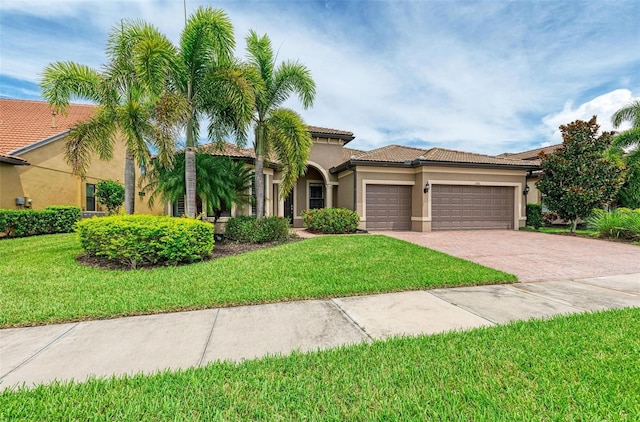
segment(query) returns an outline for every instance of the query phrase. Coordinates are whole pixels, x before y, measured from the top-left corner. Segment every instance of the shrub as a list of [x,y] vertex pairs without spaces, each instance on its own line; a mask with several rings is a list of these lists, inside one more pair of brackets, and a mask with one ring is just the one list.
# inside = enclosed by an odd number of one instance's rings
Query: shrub
[[108,214],[115,214],[125,201],[125,190],[123,186],[117,182],[112,180],[104,180],[96,183],[96,196],[101,204],[102,204],[107,208]]
[[320,209],[305,210],[302,214],[304,225],[311,231],[323,233],[351,233],[355,232],[360,221],[359,215],[354,211],[343,208],[324,208]]
[[248,216],[240,216],[230,218],[225,227],[225,235],[230,239],[242,243],[252,243],[281,242],[287,240],[289,235],[289,220],[281,217],[273,216],[259,218]]
[[526,206],[526,223],[528,226],[532,226],[536,229],[539,229],[544,223],[542,212],[542,207],[540,204],[528,203]]
[[545,225],[550,226],[555,222],[556,222],[561,219],[558,213],[554,212],[543,212],[542,215]]
[[120,264],[124,264],[134,268],[144,265],[157,265],[176,264],[201,260],[210,255],[214,247],[213,228],[211,224],[193,219],[143,215],[126,215],[87,219],[77,224],[81,245],[87,254],[91,256],[104,257]]
[[640,239],[640,213],[626,209],[622,211],[616,210],[609,212],[598,210],[591,215],[587,220],[587,224],[590,229],[598,231],[600,235],[606,237],[630,239],[633,240]]
[[6,237],[21,237],[48,234],[73,232],[76,223],[80,220],[81,214],[79,207],[59,206],[50,206],[41,211],[27,210],[0,210],[0,232],[4,232]]

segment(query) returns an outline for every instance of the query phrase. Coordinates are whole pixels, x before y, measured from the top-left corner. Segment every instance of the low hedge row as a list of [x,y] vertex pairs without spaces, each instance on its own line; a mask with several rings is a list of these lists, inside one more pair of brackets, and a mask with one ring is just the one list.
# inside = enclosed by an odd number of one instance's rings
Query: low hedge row
[[87,254],[91,256],[104,257],[115,262],[135,268],[145,265],[160,265],[186,263],[201,260],[210,255],[214,247],[213,228],[211,224],[193,219],[162,216],[138,215],[125,215],[86,219],[77,224],[81,245]]
[[273,216],[259,218],[248,216],[238,216],[229,219],[225,227],[225,236],[231,240],[243,243],[253,243],[282,242],[288,239],[289,233],[289,220],[281,217]]
[[356,231],[360,221],[360,218],[357,212],[343,208],[323,208],[321,209],[315,209],[307,210],[302,213],[303,223],[310,231],[322,233],[352,233]]
[[43,210],[39,211],[31,210],[0,210],[0,232],[4,233],[4,236],[10,238],[49,234],[73,232],[76,223],[81,219],[81,211],[79,207],[63,206],[50,206]]

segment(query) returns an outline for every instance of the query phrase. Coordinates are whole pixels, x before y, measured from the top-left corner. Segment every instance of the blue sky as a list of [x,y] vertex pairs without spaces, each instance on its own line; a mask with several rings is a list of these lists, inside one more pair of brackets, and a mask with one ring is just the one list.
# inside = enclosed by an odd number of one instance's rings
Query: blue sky
[[[366,150],[393,143],[425,148],[433,146],[490,154],[531,149],[561,141],[557,126],[596,115],[603,129],[611,129],[610,114],[640,95],[640,2],[635,0],[602,1],[419,1],[223,1],[207,2],[187,0],[187,11],[194,11],[201,3],[226,10],[235,27],[238,57],[244,56],[244,38],[250,28],[269,35],[281,60],[297,59],[309,67],[318,87],[314,107],[305,111],[293,100],[287,104],[301,113],[308,124],[353,131],[357,138],[349,146]],[[143,19],[153,24],[176,42],[184,23],[182,0],[166,0],[3,0],[0,4],[0,97],[40,99],[38,81],[43,68],[50,62],[71,60],[99,68],[105,59],[104,49],[109,30],[121,19]]]

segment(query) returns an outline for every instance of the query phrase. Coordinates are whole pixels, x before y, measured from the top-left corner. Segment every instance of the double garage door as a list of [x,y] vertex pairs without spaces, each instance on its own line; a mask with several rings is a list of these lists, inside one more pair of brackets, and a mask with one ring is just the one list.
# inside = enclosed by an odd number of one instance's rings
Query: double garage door
[[[432,230],[510,229],[514,228],[514,187],[488,186],[470,186],[442,185],[434,184],[431,189],[432,207]],[[366,185],[366,225],[368,230],[411,230],[411,195],[413,186],[393,185]]]
[[467,186],[445,185],[432,185],[432,230],[460,230],[483,229],[514,229],[514,188],[498,186]]

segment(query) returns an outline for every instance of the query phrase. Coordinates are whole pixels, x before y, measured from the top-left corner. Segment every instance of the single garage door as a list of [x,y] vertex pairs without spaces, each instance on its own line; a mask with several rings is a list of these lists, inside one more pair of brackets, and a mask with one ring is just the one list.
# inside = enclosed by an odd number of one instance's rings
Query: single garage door
[[411,194],[412,186],[400,185],[366,185],[366,227],[370,230],[411,230]]
[[469,186],[439,185],[432,185],[432,230],[459,230],[482,229],[513,229],[514,211],[514,192],[513,187],[487,186]]

